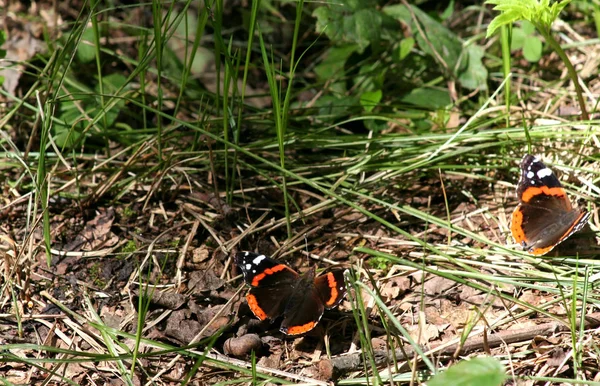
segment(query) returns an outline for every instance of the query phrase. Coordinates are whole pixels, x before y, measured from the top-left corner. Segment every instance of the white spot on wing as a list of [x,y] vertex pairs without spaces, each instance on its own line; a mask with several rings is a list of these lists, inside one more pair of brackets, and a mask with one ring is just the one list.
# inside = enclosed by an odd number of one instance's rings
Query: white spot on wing
[[547,177],[552,175],[552,171],[548,168],[546,168],[539,170],[537,173],[538,178],[543,179],[541,178]]
[[531,171],[529,171],[526,176],[528,179],[532,179],[534,177],[534,173]]
[[259,265],[261,261],[262,261],[267,257],[264,255],[260,255],[258,256],[251,262],[255,265]]
[[252,267],[252,265],[250,264],[246,264],[245,266],[246,270],[250,270]]

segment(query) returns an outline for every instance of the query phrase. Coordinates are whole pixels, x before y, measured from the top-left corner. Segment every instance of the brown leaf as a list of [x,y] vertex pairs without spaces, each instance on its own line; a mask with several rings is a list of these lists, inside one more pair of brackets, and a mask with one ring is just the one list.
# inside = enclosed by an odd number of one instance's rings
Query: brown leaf
[[436,339],[439,335],[440,331],[437,326],[430,324],[426,324],[423,329],[418,325],[407,326],[406,328],[412,338],[419,344],[424,344],[431,340]]
[[[174,310],[178,309],[188,301],[188,297],[184,295],[171,292],[162,292],[155,289],[149,289],[141,293],[147,297],[149,296],[150,303],[155,306],[168,309]],[[136,296],[140,297],[140,291],[138,290],[132,291]]]
[[114,208],[98,208],[95,218],[87,222],[85,228],[77,235],[73,241],[65,246],[65,249],[70,251],[77,250],[84,250],[88,251],[95,250],[112,246],[118,242],[118,238],[110,231],[114,220]]
[[216,276],[212,270],[206,270],[204,271],[195,271],[191,273],[189,279],[188,288],[195,294],[202,292],[216,290],[224,287],[225,281]]
[[405,293],[410,287],[410,279],[406,277],[395,277],[390,279],[385,283],[381,289],[381,294],[388,299],[397,299],[400,295]]
[[[46,45],[42,40],[35,38],[33,31],[35,27],[31,22],[23,23],[23,22],[6,17],[5,21],[8,34],[7,39],[2,48],[6,50],[6,62],[11,63],[26,62],[38,53],[46,50]],[[3,66],[0,70],[0,77],[4,77],[5,79],[1,86],[5,90],[11,95],[15,94],[21,75],[25,69],[25,65],[15,65],[13,66]],[[32,20],[25,17],[24,20]]]
[[190,310],[177,310],[172,313],[168,319],[164,332],[165,335],[172,338],[181,343],[191,342],[201,330],[202,326],[197,320],[191,319],[189,318]]
[[435,276],[425,282],[424,287],[424,292],[429,295],[435,295],[444,294],[451,288],[456,285],[456,282],[439,276]]

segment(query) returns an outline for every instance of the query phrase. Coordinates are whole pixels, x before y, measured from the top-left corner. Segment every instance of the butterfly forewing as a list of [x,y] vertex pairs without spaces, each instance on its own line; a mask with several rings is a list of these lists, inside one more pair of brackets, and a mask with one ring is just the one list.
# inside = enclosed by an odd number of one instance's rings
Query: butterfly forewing
[[273,320],[282,314],[285,309],[289,297],[290,297],[295,285],[298,281],[299,275],[293,270],[287,266],[276,261],[264,255],[250,252],[243,252],[236,255],[235,262],[242,271],[245,280],[251,287],[246,297],[248,302],[249,307],[256,317],[261,320],[268,319]]
[[516,242],[523,246],[526,251],[535,255],[543,255],[569,236],[583,227],[589,218],[589,213],[584,209],[574,209],[559,181],[551,170],[544,165],[538,158],[530,155],[525,155],[520,165],[521,169],[521,175],[517,187],[517,194],[519,202],[512,215],[511,232]]
[[266,287],[277,286],[282,287],[287,284],[294,283],[299,279],[299,274],[286,265],[279,262],[264,255],[250,252],[242,252],[237,254],[235,259],[236,263],[243,273],[245,281],[252,287]]

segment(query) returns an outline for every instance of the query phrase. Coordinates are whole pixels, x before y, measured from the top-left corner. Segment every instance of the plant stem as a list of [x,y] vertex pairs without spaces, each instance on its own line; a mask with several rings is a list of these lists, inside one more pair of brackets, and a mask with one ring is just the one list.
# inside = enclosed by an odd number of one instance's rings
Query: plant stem
[[[511,33],[511,25],[506,25],[501,27],[501,35],[502,57],[502,65],[504,78],[506,79],[509,75],[511,71],[511,55],[510,51]],[[509,127],[510,123],[510,116],[511,94],[511,82],[505,82],[504,92],[506,109],[506,127]]]
[[583,96],[583,91],[579,83],[578,77],[577,73],[567,55],[558,42],[554,39],[550,33],[550,31],[545,29],[538,26],[538,30],[539,30],[546,40],[559,56],[566,66],[570,77],[574,84],[577,96],[578,101],[581,109],[581,114],[582,120],[589,121],[589,115],[588,115],[585,103]]

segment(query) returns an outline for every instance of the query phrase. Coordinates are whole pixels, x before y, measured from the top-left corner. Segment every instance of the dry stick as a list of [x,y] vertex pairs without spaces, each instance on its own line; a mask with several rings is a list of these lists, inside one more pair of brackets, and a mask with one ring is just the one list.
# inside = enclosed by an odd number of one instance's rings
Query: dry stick
[[265,219],[269,212],[264,212],[258,219],[253,222],[237,236],[233,238],[226,242],[226,250],[230,251],[244,238],[255,231],[259,224]]
[[178,288],[180,288],[183,280],[183,276],[182,269],[185,263],[185,258],[188,250],[194,238],[197,233],[198,228],[200,224],[199,221],[194,221],[192,228],[180,253],[180,255],[177,261],[176,268],[177,268],[176,273],[175,281]]
[[[510,330],[498,332],[485,337],[480,337],[470,338],[465,341],[459,354],[463,354],[484,348],[486,346],[490,348],[499,346],[502,344],[510,344],[530,340],[539,335],[543,336],[553,334],[559,332],[564,332],[569,330],[565,323],[551,322],[532,327],[518,330]],[[322,360],[320,366],[323,365],[333,369],[333,374],[336,376],[352,371],[363,369],[362,352],[349,355],[336,357],[336,358]],[[397,350],[393,353],[389,351],[379,350],[375,350],[375,359],[377,364],[380,365],[387,363],[395,359],[399,361],[408,360],[411,356],[415,355],[415,351],[411,346],[405,350]],[[596,312],[585,317],[585,329],[594,328],[600,326],[600,312]],[[453,344],[445,346],[436,353],[443,355],[454,355],[461,342]],[[431,345],[433,348],[425,354],[430,354],[435,352],[436,348],[444,346],[448,342],[441,342]],[[427,349],[422,347],[423,350]]]
[[257,372],[274,374],[273,375],[303,382],[303,385],[310,386],[330,386],[331,382],[326,382],[296,374],[265,367],[258,365],[254,365],[250,362],[228,357],[219,353],[207,353],[206,357],[216,361],[220,361],[248,369],[255,368]]
[[97,200],[110,190],[115,183],[120,180],[122,175],[134,164],[138,161],[138,157],[149,147],[148,143],[141,145],[136,151],[119,170],[119,171],[107,179],[106,182],[102,183],[97,187],[96,191],[91,194],[90,200]]

